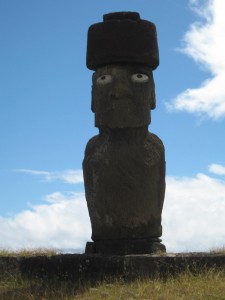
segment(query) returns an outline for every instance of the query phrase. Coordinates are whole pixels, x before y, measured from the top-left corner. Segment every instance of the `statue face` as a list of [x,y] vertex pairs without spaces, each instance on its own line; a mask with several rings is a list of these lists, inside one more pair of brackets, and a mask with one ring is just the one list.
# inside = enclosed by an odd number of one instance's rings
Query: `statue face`
[[95,126],[97,127],[104,126],[112,128],[124,128],[141,127],[150,123],[150,110],[155,108],[154,82],[152,72],[150,68],[144,66],[132,65],[108,65],[97,69],[97,70],[93,75],[92,98],[92,110],[95,114]]

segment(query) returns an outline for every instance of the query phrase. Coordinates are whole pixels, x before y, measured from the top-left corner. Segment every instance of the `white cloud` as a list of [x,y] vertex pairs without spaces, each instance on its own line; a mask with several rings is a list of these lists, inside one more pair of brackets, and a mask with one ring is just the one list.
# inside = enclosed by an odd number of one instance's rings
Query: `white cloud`
[[77,249],[84,248],[86,240],[90,240],[91,234],[90,223],[85,198],[83,194],[70,193],[64,194],[57,192],[44,197],[47,203],[33,206],[30,210],[26,210],[10,218],[6,218],[0,217],[0,234],[1,238],[0,243],[0,247],[17,249],[22,248],[33,248],[38,247],[62,249]]
[[35,170],[27,169],[17,169],[16,172],[26,173],[32,175],[40,176],[46,181],[51,181],[60,180],[66,183],[72,184],[76,184],[84,182],[83,181],[83,174],[82,170],[67,170],[60,172],[39,171]]
[[[202,173],[192,177],[167,177],[167,186],[165,203],[163,213],[163,242],[166,246],[169,252],[202,251],[207,251],[219,247],[223,247],[225,243],[225,180],[220,178],[214,178]],[[79,194],[71,193],[63,194],[59,192],[55,192],[45,197],[45,203],[37,205],[10,218],[4,217],[0,217],[0,247],[8,248],[16,248],[53,247],[59,249],[84,249],[85,244],[91,237],[91,230],[89,217],[84,194]],[[217,170],[224,170],[223,166],[215,164],[211,164],[209,170],[217,175],[222,172]]]
[[178,251],[207,251],[219,247],[223,247],[225,243],[225,181],[206,176],[205,174],[197,174],[194,178],[186,177],[182,178],[168,177],[167,180],[167,190],[165,204],[163,214],[163,219],[164,231],[163,238],[168,250],[175,252]]
[[210,165],[209,166],[209,171],[217,175],[225,175],[225,167],[219,164],[212,164]]
[[225,116],[225,92],[224,88],[225,76],[225,45],[224,40],[225,20],[224,16],[225,6],[225,1],[217,0],[208,0],[202,1],[198,0],[190,1],[191,6],[199,16],[201,21],[193,23],[184,36],[183,40],[184,46],[180,51],[189,56],[211,73],[211,77],[201,83],[198,88],[189,88],[181,93],[167,105],[170,110],[178,110],[196,114],[202,116],[206,116],[214,119],[218,119]]

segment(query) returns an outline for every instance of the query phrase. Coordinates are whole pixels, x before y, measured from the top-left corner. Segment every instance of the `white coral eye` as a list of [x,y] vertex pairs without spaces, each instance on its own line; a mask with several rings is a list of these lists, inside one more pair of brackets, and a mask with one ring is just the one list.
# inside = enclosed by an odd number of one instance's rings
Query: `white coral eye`
[[112,82],[112,76],[110,75],[100,75],[102,76],[98,77],[96,81],[97,85],[99,85],[99,86],[107,84]]
[[140,73],[136,73],[132,75],[131,78],[132,81],[138,83],[146,82],[150,79],[149,78],[146,74]]

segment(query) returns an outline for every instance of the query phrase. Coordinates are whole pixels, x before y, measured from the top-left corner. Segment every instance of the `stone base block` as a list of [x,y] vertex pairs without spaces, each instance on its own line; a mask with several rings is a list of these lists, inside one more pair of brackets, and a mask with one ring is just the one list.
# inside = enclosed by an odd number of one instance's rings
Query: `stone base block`
[[38,278],[46,280],[70,280],[82,283],[89,282],[94,284],[104,280],[114,279],[131,280],[143,278],[164,278],[177,275],[187,271],[194,274],[211,269],[224,272],[225,268],[225,254],[195,253],[168,253],[166,254],[125,255],[121,256],[117,255],[81,254],[67,254],[50,256],[20,257],[0,257],[0,278],[9,274],[20,274],[24,277],[29,279],[34,278]]
[[166,249],[165,245],[162,244],[160,239],[156,238],[152,239],[142,239],[120,240],[106,240],[91,242],[87,242],[85,252],[85,254],[95,254],[116,255],[140,254],[166,253]]
[[33,278],[42,278],[45,280],[71,280],[82,283],[89,282],[94,284],[97,282],[113,279],[132,280],[143,278],[164,278],[177,275],[187,271],[194,274],[211,269],[220,271],[224,271],[225,267],[225,254],[193,253],[175,253],[173,254],[157,254],[125,255],[121,256],[117,255],[83,254],[69,254],[57,255],[49,257],[45,256],[27,257],[18,257],[0,258],[0,274],[7,274],[8,271],[12,272],[13,270],[17,273],[28,279]]

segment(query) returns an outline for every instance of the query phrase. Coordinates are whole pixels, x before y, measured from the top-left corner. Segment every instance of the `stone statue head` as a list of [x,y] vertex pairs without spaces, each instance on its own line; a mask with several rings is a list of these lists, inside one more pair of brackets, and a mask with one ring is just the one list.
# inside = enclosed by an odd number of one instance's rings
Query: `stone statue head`
[[121,12],[108,14],[103,17],[104,22],[95,24],[90,27],[88,33],[87,56],[87,68],[94,70],[92,86],[92,110],[95,114],[95,127],[122,128],[131,128],[144,126],[150,124],[150,110],[156,107],[154,81],[152,71],[158,66],[159,60],[157,38],[155,25],[149,21],[141,20],[138,13],[128,12]]

